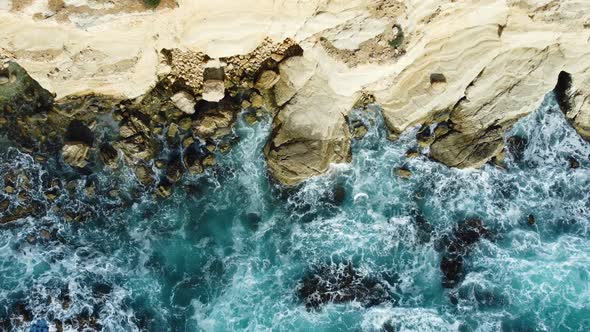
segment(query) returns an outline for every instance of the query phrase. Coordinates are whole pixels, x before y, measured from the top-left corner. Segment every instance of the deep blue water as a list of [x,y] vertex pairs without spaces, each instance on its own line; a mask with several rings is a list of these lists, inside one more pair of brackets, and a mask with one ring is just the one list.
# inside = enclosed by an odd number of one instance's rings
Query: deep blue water
[[[386,323],[396,331],[590,331],[590,255],[589,222],[590,146],[568,125],[550,94],[537,112],[521,120],[508,135],[520,134],[530,141],[520,162],[508,156],[506,171],[489,164],[478,170],[454,170],[424,157],[409,159],[404,156],[407,150],[417,146],[414,129],[408,131],[396,142],[387,141],[379,110],[353,113],[370,125],[369,133],[363,140],[354,142],[352,165],[335,165],[329,174],[309,180],[300,189],[285,193],[269,181],[262,150],[271,128],[269,119],[251,127],[240,121],[235,129],[241,139],[228,155],[218,154],[218,166],[199,177],[186,176],[171,198],[162,202],[148,194],[124,207],[126,190],[135,183],[129,169],[120,174],[102,173],[94,176],[105,187],[118,187],[123,198],[101,197],[94,201],[78,200],[71,208],[105,210],[83,223],[62,220],[50,210],[45,217],[21,220],[12,226],[0,226],[0,318],[15,321],[15,305],[23,306],[37,319],[69,321],[63,328],[76,328],[84,315],[95,318],[105,331],[380,331]],[[380,279],[390,293],[390,300],[368,308],[357,302],[324,305],[319,310],[307,310],[296,291],[301,280],[313,265],[350,261],[360,273]],[[465,258],[465,277],[454,290],[443,288],[437,242],[459,222],[469,218],[480,218],[492,235],[476,244]],[[40,178],[45,171],[28,156],[13,150],[3,152],[0,171],[21,166]],[[336,205],[332,196],[335,186],[343,186],[346,194],[343,204]],[[392,170],[403,165],[413,172],[411,179],[399,179]],[[569,169],[567,160],[572,156],[582,164],[579,169]],[[418,214],[434,232],[425,236],[424,223],[414,222]],[[40,236],[41,229],[52,232],[48,240]],[[536,218],[534,226],[526,223],[530,213]],[[77,189],[81,197],[84,190],[81,183]],[[27,324],[15,329],[26,330]]]

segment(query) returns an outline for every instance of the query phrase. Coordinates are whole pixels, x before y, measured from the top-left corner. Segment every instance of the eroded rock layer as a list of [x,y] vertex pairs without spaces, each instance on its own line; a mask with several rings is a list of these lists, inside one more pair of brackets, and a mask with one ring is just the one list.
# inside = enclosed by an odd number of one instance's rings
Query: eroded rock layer
[[[84,5],[85,1],[45,7],[42,1],[32,0],[0,8],[0,54],[16,60],[38,81],[59,98],[90,92],[130,100],[149,93],[157,84],[179,114],[175,120],[180,121],[169,136],[190,127],[200,134],[217,129],[187,124],[199,102],[216,103],[232,98],[237,107],[265,108],[275,114],[273,134],[265,150],[271,174],[281,183],[291,185],[327,171],[330,164],[350,161],[350,137],[346,117],[359,99],[369,94],[380,107],[392,138],[407,128],[420,125],[422,152],[452,167],[478,167],[503,153],[505,132],[520,118],[536,109],[545,94],[555,87],[562,72],[570,76],[566,114],[582,137],[590,137],[589,85],[590,79],[590,4],[576,0],[553,1],[535,0],[454,1],[380,0],[328,1],[228,1],[212,2],[180,0],[175,3],[164,1],[156,8],[142,8],[123,2],[114,6]],[[126,117],[122,130],[127,146],[118,146],[129,156],[145,159],[152,156],[150,139],[136,133],[145,125],[150,129],[153,112],[144,119]],[[80,145],[70,145],[66,152],[68,159],[77,160],[86,154]],[[206,126],[214,127],[232,120],[221,111]],[[8,78],[0,76],[0,83]]]

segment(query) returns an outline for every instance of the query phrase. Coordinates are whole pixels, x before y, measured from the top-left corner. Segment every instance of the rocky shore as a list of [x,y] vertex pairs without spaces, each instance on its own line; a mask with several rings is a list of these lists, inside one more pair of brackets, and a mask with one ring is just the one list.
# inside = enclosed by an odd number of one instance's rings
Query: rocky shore
[[173,185],[184,173],[198,174],[215,164],[214,151],[227,152],[236,138],[231,129],[241,110],[247,122],[255,122],[264,111],[273,117],[273,131],[264,150],[270,175],[279,183],[290,186],[326,172],[333,163],[351,162],[351,139],[360,138],[367,129],[357,123],[349,125],[348,112],[372,104],[380,106],[392,140],[409,127],[420,126],[417,136],[422,149],[410,153],[422,154],[455,168],[478,167],[490,161],[500,164],[504,153],[504,136],[514,122],[536,109],[545,94],[554,89],[568,118],[582,136],[589,138],[590,50],[590,6],[576,1],[485,1],[465,2],[364,0],[292,2],[253,1],[208,3],[197,1],[163,1],[155,7],[128,1],[113,6],[104,0],[75,5],[67,1],[30,1],[10,1],[0,9],[0,55],[3,61],[0,70],[0,126],[9,139],[41,163],[54,157],[83,175],[104,168],[116,169],[123,163],[132,168],[139,183],[165,198],[171,194]]

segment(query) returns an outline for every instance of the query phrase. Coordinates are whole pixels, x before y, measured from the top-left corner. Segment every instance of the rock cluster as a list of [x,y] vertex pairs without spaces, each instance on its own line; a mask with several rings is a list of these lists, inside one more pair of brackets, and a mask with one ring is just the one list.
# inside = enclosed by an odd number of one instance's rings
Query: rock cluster
[[[216,67],[211,67],[211,61],[205,54],[173,50],[168,52],[171,70],[163,75],[154,88],[140,98],[123,99],[97,94],[72,95],[55,100],[53,95],[42,87],[17,63],[4,56],[0,68],[0,127],[19,148],[33,155],[38,162],[45,162],[57,155],[62,163],[86,180],[82,190],[87,199],[95,199],[97,191],[104,191],[106,196],[116,200],[120,195],[116,189],[99,188],[91,176],[104,168],[118,172],[122,162],[131,168],[143,190],[149,190],[162,197],[169,197],[173,192],[174,184],[180,181],[185,173],[195,175],[215,166],[215,149],[226,154],[235,138],[232,129],[240,109],[245,106],[255,121],[264,106],[274,107],[269,97],[278,79],[278,66],[282,61],[300,53],[301,49],[291,40],[276,44],[266,40],[252,54],[221,60]],[[13,209],[8,201],[2,203],[1,222],[16,220],[41,210],[33,200],[30,205],[21,204]],[[204,100],[205,86],[210,81],[220,82],[223,87],[216,102]],[[56,186],[46,189],[48,203],[56,201],[62,192]],[[21,193],[13,186],[7,185],[7,194]],[[78,185],[73,182],[68,184],[71,192],[77,191]],[[235,66],[226,71],[228,64]],[[85,215],[81,212],[76,220]]]
[[353,267],[352,263],[338,263],[323,264],[310,271],[303,279],[300,286],[297,291],[298,296],[304,303],[307,309],[317,309],[322,305],[326,303],[343,303],[353,301],[357,301],[366,306],[372,306],[377,305],[390,299],[390,297],[385,286],[372,278],[363,275]]

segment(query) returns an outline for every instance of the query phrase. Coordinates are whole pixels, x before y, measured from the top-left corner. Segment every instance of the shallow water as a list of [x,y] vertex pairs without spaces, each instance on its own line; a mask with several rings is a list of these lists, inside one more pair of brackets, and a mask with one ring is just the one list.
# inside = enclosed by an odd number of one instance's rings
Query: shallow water
[[[240,121],[235,131],[242,138],[228,155],[218,155],[218,166],[201,177],[187,177],[171,198],[162,202],[147,194],[137,200],[127,199],[126,188],[132,188],[131,174],[97,174],[96,179],[104,188],[119,187],[122,198],[101,197],[93,201],[78,200],[70,209],[93,208],[96,213],[85,223],[65,221],[50,210],[45,217],[31,218],[0,228],[0,320],[12,320],[15,330],[25,330],[27,325],[16,326],[16,308],[24,308],[35,318],[64,321],[64,330],[75,329],[93,318],[107,331],[378,331],[385,325],[398,331],[590,331],[590,309],[589,168],[590,144],[582,140],[567,123],[550,94],[537,112],[521,120],[509,135],[518,134],[529,140],[523,159],[517,162],[508,155],[506,171],[488,164],[479,170],[453,170],[424,157],[407,159],[404,152],[417,146],[414,128],[395,142],[387,141],[379,111],[352,114],[371,125],[366,138],[354,142],[352,165],[335,165],[329,174],[305,182],[300,189],[287,193],[269,182],[262,150],[271,125],[268,119],[251,127]],[[391,300],[368,308],[357,302],[324,305],[319,310],[307,310],[296,294],[300,281],[313,265],[350,261],[360,273],[379,279],[387,288]],[[480,218],[494,236],[481,240],[465,258],[465,278],[455,289],[442,288],[438,241],[459,222],[472,217]],[[2,173],[19,162],[30,172],[34,189],[46,171],[27,156],[11,149],[1,153]],[[409,180],[395,177],[394,168],[404,165],[414,173]],[[332,196],[336,186],[344,187],[346,195],[340,206]],[[574,157],[582,166],[574,170],[568,167],[568,157]],[[48,239],[39,236],[41,228],[53,233]],[[536,218],[534,226],[526,223],[530,213]]]

